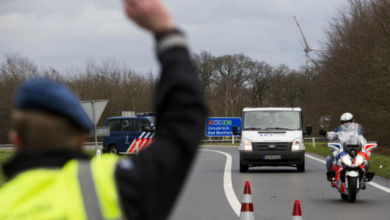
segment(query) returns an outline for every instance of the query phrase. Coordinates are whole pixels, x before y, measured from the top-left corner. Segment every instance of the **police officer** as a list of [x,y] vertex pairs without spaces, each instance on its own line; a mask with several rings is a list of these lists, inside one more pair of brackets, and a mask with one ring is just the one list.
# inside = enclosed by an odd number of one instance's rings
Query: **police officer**
[[151,146],[132,159],[125,158],[121,159],[113,155],[103,155],[100,160],[88,158],[81,150],[85,135],[91,128],[91,123],[82,109],[76,97],[64,85],[51,81],[40,79],[30,80],[22,84],[16,92],[12,117],[13,126],[9,134],[9,139],[17,150],[14,156],[2,169],[10,180],[0,188],[0,219],[30,219],[59,219],[67,220],[76,219],[143,219],[147,220],[166,219],[181,188],[195,155],[206,117],[205,105],[197,75],[191,63],[184,36],[176,29],[170,16],[159,0],[124,0],[125,10],[129,18],[155,35],[157,44],[157,54],[162,67],[162,71],[155,95],[155,105],[157,125],[156,140]]

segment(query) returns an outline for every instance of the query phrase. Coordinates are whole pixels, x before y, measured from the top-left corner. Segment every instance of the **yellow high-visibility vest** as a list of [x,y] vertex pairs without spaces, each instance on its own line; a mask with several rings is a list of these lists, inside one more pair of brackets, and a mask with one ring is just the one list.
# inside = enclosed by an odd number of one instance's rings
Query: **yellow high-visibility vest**
[[102,155],[99,161],[96,157],[91,160],[71,160],[65,164],[63,168],[59,169],[49,168],[40,168],[27,171],[19,174],[0,188],[0,220],[56,220],[101,220],[109,219],[115,220],[124,218],[121,208],[118,193],[115,182],[114,173],[118,157],[113,155]]

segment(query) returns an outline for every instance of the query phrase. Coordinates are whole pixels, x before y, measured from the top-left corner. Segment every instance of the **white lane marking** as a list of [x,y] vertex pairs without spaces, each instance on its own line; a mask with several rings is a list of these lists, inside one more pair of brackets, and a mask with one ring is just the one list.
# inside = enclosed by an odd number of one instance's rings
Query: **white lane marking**
[[377,187],[377,188],[382,190],[388,193],[390,193],[390,189],[383,186],[374,182],[367,182],[370,184],[375,187]]
[[327,164],[325,163],[327,162],[322,160],[309,155],[304,154],[306,155],[305,156],[312,159],[320,162],[324,164]]
[[[371,181],[372,182],[369,182],[367,183],[375,187],[388,193],[390,193],[390,189],[379,184]],[[326,161],[321,160],[312,156],[308,155],[305,154],[305,156],[312,159],[320,162],[324,164],[326,164]]]
[[220,153],[225,155],[227,158],[225,166],[224,174],[224,178],[223,182],[225,194],[227,198],[227,199],[231,206],[233,210],[237,215],[238,217],[240,216],[241,204],[235,194],[232,183],[231,178],[232,156],[228,154],[220,151],[212,150],[201,149],[199,150],[214,152]]

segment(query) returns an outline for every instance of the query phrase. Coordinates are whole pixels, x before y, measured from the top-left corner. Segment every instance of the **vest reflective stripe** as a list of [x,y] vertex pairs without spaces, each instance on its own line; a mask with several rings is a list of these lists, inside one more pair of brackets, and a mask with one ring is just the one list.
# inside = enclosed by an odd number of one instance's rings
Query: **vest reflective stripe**
[[119,197],[114,176],[118,160],[118,156],[106,154],[102,156],[100,160],[95,157],[91,160],[91,164],[92,176],[95,184],[96,191],[98,196],[102,215],[104,219],[113,219],[118,220],[123,219],[121,208],[120,197]]
[[91,168],[90,161],[85,161],[79,160],[78,163],[78,179],[82,196],[84,204],[84,207],[86,214],[88,220],[103,220],[102,212],[101,212],[95,187],[94,181],[92,177],[92,173]]

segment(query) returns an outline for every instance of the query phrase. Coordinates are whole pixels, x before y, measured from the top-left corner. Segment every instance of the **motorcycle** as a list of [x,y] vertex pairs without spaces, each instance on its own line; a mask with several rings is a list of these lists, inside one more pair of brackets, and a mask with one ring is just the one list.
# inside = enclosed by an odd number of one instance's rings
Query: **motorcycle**
[[377,146],[377,142],[367,142],[363,135],[364,127],[356,123],[351,123],[348,128],[342,125],[338,128],[336,133],[332,131],[331,135],[337,136],[338,141],[332,142],[328,142],[328,146],[337,157],[331,158],[328,155],[327,162],[327,180],[332,183],[332,187],[336,187],[339,191],[342,199],[347,200],[352,203],[356,201],[357,194],[362,188],[364,191],[366,182],[370,182],[373,178],[375,174],[372,172],[368,172],[369,165],[368,160],[372,152]]

